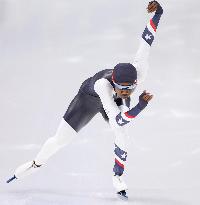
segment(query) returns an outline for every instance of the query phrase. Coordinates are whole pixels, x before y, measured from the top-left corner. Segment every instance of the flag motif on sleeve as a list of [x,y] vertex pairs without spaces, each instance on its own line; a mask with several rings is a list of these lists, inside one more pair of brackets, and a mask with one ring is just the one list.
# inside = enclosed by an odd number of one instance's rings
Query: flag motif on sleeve
[[154,39],[154,35],[152,33],[148,28],[149,27],[146,27],[142,35],[142,37],[151,47],[151,43],[152,44]]

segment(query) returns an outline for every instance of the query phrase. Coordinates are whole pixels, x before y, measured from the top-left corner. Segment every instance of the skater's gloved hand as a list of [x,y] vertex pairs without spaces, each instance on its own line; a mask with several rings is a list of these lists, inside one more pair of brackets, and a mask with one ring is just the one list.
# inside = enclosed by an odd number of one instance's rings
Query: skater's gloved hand
[[152,13],[156,11],[156,14],[162,14],[163,12],[163,10],[159,3],[156,1],[153,1],[149,2],[147,9],[148,13]]
[[139,101],[138,105],[141,110],[145,108],[150,100],[153,98],[153,97],[154,96],[149,93],[145,91],[147,90],[142,91],[144,92],[139,96]]

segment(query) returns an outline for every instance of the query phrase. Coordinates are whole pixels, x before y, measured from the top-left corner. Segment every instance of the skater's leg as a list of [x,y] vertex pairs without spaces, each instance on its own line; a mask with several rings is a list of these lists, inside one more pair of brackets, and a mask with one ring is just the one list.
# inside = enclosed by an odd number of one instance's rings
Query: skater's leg
[[121,135],[118,132],[118,134],[114,136],[116,136],[115,143],[114,153],[115,155],[115,162],[113,170],[115,175],[121,176],[123,174],[126,162],[127,156],[127,145],[129,138],[130,137],[126,134]]
[[22,165],[15,170],[14,177],[11,178],[7,181],[8,183],[14,179],[18,178],[22,178],[31,174],[36,171],[54,154],[58,151],[64,146],[70,143],[77,134],[77,132],[85,126],[98,112],[98,108],[96,104],[96,98],[92,98],[89,96],[81,92],[79,92],[76,97],[75,97],[71,103],[60,124],[55,135],[47,140],[34,160],[26,163]]
[[94,100],[86,94],[80,91],[70,104],[67,111],[64,116],[58,128],[56,133],[54,137],[49,138],[43,146],[41,150],[38,154],[35,159],[35,163],[40,165],[44,163],[54,154],[64,146],[70,143],[77,134],[77,132],[81,130],[93,117],[97,114],[98,110]]
[[54,136],[48,139],[47,140],[44,144],[34,160],[37,165],[41,165],[43,164],[53,155],[59,150],[67,144],[71,142],[71,141],[76,135],[76,129],[72,128],[66,120],[65,116],[70,116],[71,113],[71,118],[75,119],[72,121],[76,123],[73,124],[77,124],[78,122],[79,116],[76,115],[77,110],[83,109],[82,108],[82,97],[79,92],[72,101],[69,106],[65,114],[63,119],[62,119],[58,128]]
[[54,154],[63,147],[72,141],[73,139],[77,134],[75,130],[69,126],[69,124],[63,119],[62,119],[60,124],[55,135],[47,140],[42,147],[40,151],[37,155],[35,159],[32,161],[30,161],[20,166],[16,169],[14,173],[14,177],[13,177],[7,181],[8,183],[14,179],[17,178],[17,179],[26,177],[27,176],[39,170],[46,161]]
[[40,151],[37,155],[34,161],[35,161],[35,164],[40,165],[44,164],[47,160],[59,150],[66,145],[70,143],[77,134],[75,130],[63,119],[62,119],[60,124],[55,135],[47,140],[42,147]]
[[124,172],[127,156],[127,152],[129,139],[129,135],[126,132],[125,128],[123,127],[114,127],[113,125],[112,129],[115,135],[115,144],[114,155],[115,155],[113,171],[114,172],[113,181],[113,185],[117,192],[124,191],[122,190],[127,190],[127,186],[124,181],[122,177],[122,176]]

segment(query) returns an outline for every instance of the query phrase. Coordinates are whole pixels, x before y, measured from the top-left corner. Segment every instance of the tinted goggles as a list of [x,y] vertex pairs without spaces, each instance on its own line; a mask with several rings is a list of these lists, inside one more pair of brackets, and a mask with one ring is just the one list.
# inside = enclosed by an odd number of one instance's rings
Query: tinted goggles
[[116,88],[120,90],[132,90],[136,88],[137,84],[136,83],[129,85],[121,85],[114,82],[113,82]]

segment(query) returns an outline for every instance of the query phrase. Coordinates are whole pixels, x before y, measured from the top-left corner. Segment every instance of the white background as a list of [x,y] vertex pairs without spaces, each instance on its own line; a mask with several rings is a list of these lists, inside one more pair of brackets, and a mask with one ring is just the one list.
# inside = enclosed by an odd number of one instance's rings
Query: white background
[[[0,193],[1,205],[71,204],[124,204],[115,197],[111,181],[113,162],[114,138],[109,128],[100,115],[96,116],[80,133],[73,143],[61,151],[51,159],[41,172],[23,180],[6,185],[5,181],[12,175],[15,168],[19,165],[34,158],[40,147],[47,138],[53,135],[70,102],[77,92],[83,80],[102,69],[113,68],[118,62],[131,62],[139,44],[139,40],[146,24],[152,15],[147,14],[146,9],[148,1],[132,0],[96,0],[92,1],[70,0],[0,0],[0,142]],[[171,0],[165,1],[161,0],[164,11],[155,40],[151,49],[150,64],[150,69],[145,83],[138,88],[133,97],[134,102],[137,103],[138,96],[145,88],[154,94],[154,98],[145,111],[133,122],[129,126],[129,133],[131,137],[128,160],[125,177],[129,188],[129,203],[137,205],[180,205],[191,204],[198,205],[200,201],[200,124],[200,98],[199,94],[200,84],[200,71],[199,67],[200,47],[199,39],[200,33],[199,25],[200,19],[199,9],[200,4],[199,0]]]

